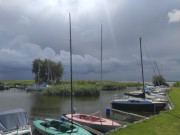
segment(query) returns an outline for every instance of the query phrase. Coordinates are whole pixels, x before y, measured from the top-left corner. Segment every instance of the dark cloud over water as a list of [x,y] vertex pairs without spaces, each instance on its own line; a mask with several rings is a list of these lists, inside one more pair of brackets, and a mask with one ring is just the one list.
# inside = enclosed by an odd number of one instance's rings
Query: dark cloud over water
[[71,11],[72,21],[72,34],[73,56],[73,65],[74,79],[99,79],[98,73],[100,72],[100,25],[103,24],[103,79],[108,80],[124,80],[137,81],[141,80],[140,73],[139,42],[139,37],[142,36],[143,53],[145,72],[145,78],[148,82],[153,74],[153,70],[149,60],[148,55],[152,61],[156,60],[161,71],[167,80],[180,80],[179,76],[180,72],[179,56],[180,44],[180,29],[180,1],[178,0],[171,1],[167,0],[159,0],[155,2],[147,0],[89,0],[45,0],[25,0],[0,0],[0,79],[32,79],[31,67],[33,59],[40,58],[42,59],[47,58],[57,61],[61,60],[65,69],[65,75],[68,76],[69,68],[69,28],[68,15]]

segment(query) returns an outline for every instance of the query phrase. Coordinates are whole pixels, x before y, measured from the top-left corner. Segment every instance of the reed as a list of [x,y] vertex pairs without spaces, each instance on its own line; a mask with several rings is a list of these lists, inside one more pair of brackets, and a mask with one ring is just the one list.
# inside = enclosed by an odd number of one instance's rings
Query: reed
[[69,96],[70,94],[70,85],[56,85],[49,87],[45,88],[42,92],[43,95],[54,96]]
[[[74,96],[99,96],[100,92],[100,81],[88,80],[73,80],[73,92]],[[60,85],[57,85],[49,87],[42,91],[42,94],[52,96],[69,96],[70,94],[70,81],[67,80],[67,81],[62,80]],[[103,90],[121,90],[126,88],[127,87],[134,87],[138,85],[138,83],[126,82],[117,82],[107,81],[103,81]]]
[[98,85],[86,84],[88,85],[74,85],[73,89],[74,87],[74,95],[77,96],[99,96],[100,92],[100,86]]
[[[99,94],[99,86],[95,85],[85,85],[73,84],[73,94],[76,96],[98,96]],[[42,92],[43,95],[56,96],[70,96],[70,85],[68,84],[64,85],[57,85],[46,88]]]

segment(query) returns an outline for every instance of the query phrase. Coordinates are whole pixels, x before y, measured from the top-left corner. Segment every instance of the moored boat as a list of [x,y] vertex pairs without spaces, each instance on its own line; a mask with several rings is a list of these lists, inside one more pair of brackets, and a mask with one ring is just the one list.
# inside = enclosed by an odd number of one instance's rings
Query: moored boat
[[27,87],[24,89],[27,91],[41,91],[47,87],[51,87],[47,84],[49,83],[44,83],[40,85],[35,84]]
[[0,135],[32,135],[31,126],[30,127],[27,117],[28,119],[27,113],[28,112],[26,112],[22,109],[15,109],[13,110],[12,110],[0,112]]
[[[101,132],[104,133],[119,127],[121,126],[120,124],[114,121],[104,118],[102,118],[97,116],[93,116],[99,112],[97,112],[95,113],[90,115],[86,114],[78,114],[80,113],[73,114],[73,121],[74,121],[82,125],[85,125]],[[69,119],[71,119],[71,114],[66,114],[68,115],[64,115]]]
[[154,101],[152,100],[137,98],[129,98],[127,99],[113,99],[111,103],[112,104],[112,108],[118,109],[121,110],[138,111],[151,112],[157,112],[165,108],[166,104],[165,102]]
[[72,123],[59,120],[52,119],[48,118],[47,118],[43,120],[39,120],[33,121],[34,126],[35,126],[38,131],[39,132],[44,135],[59,135],[57,134],[66,135],[91,135],[91,133],[79,126],[73,123],[72,125]]

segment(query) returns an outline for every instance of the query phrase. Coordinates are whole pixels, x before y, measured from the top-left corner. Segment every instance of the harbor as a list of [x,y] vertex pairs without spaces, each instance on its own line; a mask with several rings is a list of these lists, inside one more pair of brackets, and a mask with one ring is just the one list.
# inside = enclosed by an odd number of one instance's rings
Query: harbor
[[0,135],[180,135],[180,59],[179,55],[180,45],[179,31],[180,17],[180,0],[173,1],[125,0],[117,0],[113,1],[107,0],[73,0],[69,1],[63,0],[49,0],[45,1],[41,0],[0,0],[0,112]]
[[[39,132],[33,130],[35,129],[33,123],[34,119],[40,119],[49,118],[60,119],[63,114],[65,113],[69,113],[70,111],[70,97],[58,96],[47,96],[41,95],[41,92],[37,91],[25,91],[24,89],[10,88],[12,89],[0,91],[0,102],[4,104],[0,104],[0,111],[18,108],[23,108],[28,114],[30,123],[32,126],[32,131],[34,131],[34,134],[34,135],[38,135],[38,133]],[[115,95],[121,98],[123,97],[125,92],[129,92],[133,91],[137,88],[135,87],[127,87],[129,88],[119,91],[103,91],[102,94],[102,107],[100,107],[100,97],[74,97],[74,108],[75,106],[77,112],[83,113],[92,114],[101,108],[102,108],[102,116],[106,118],[111,119],[119,123],[121,123],[122,127],[121,128],[133,123],[140,121],[144,119],[148,119],[155,114],[143,112],[145,113],[143,113],[135,114],[122,111],[111,108],[111,101],[114,96]],[[106,110],[108,107],[112,110],[111,111],[110,115],[106,115]]]

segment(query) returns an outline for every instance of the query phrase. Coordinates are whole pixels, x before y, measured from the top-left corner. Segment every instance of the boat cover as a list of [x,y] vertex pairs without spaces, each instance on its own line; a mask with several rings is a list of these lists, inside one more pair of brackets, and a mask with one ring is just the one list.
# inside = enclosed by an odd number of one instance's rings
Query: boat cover
[[28,125],[28,121],[27,112],[26,112],[22,109],[16,109],[12,110],[0,112],[0,131],[12,130],[15,129],[19,128],[24,127],[27,125]]

